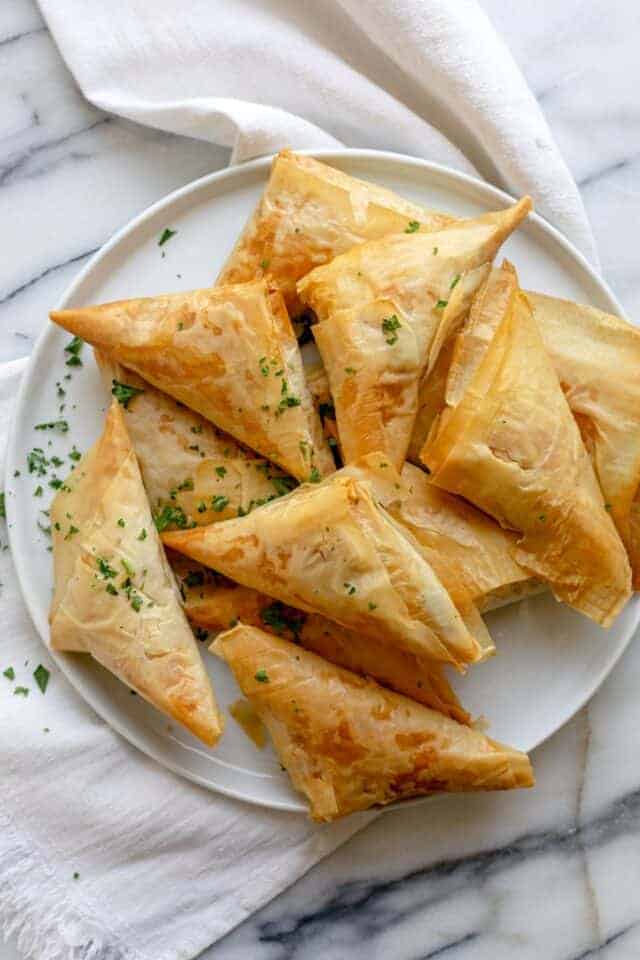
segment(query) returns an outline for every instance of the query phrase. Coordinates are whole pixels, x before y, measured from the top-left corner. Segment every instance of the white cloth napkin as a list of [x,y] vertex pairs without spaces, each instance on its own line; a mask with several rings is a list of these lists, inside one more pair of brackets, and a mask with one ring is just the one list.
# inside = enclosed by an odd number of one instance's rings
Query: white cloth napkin
[[[190,0],[39,0],[62,53],[87,97],[96,105],[142,123],[230,146],[232,163],[284,147],[369,146],[406,152],[483,174],[517,194],[530,192],[543,212],[594,259],[593,241],[577,189],[555,146],[546,123],[513,60],[474,0],[268,0]],[[36,960],[188,960],[289,884],[371,818],[368,814],[331,827],[317,828],[301,817],[256,808],[207,792],[173,776],[126,744],[87,708],[52,665],[23,608],[8,552],[0,550],[0,770],[0,930],[17,933],[22,951]],[[0,368],[0,444],[3,448],[21,362]],[[41,661],[53,672],[43,697],[31,675]],[[17,685],[31,688],[26,698],[12,692]],[[13,665],[15,682],[1,675]]]
[[[122,740],[85,705],[54,666],[27,616],[12,565],[4,523],[0,525],[0,931],[17,936],[20,951],[36,960],[184,960],[195,956],[278,893],[370,819],[368,814],[335,825],[316,827],[305,817],[258,808],[206,791],[168,772]],[[25,360],[0,366],[0,446],[3,453],[13,404]],[[40,663],[52,673],[44,696],[32,675]],[[29,689],[27,697],[13,691],[22,686]],[[16,675],[12,680],[2,674],[11,667]]]
[[556,146],[541,111],[513,59],[476,0],[188,0],[38,0],[63,56],[87,98],[99,107],[147,125],[231,147],[233,163],[290,146],[296,148],[346,146],[388,149],[423,157],[481,175],[516,194],[531,193],[539,211],[570,238],[590,259],[596,260],[593,240],[578,190]]

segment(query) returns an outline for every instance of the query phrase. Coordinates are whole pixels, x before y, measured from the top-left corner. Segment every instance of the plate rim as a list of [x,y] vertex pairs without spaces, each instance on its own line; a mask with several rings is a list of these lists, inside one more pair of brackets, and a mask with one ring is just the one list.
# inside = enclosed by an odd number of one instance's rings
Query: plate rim
[[[213,784],[203,776],[166,756],[138,736],[135,724],[122,722],[117,711],[107,714],[93,697],[91,691],[70,668],[63,653],[51,649],[47,641],[48,619],[42,617],[35,600],[35,595],[28,587],[27,557],[16,551],[18,518],[15,498],[9,497],[6,502],[7,530],[12,559],[22,598],[30,618],[45,648],[72,687],[99,718],[135,747],[165,768],[209,790],[253,805],[295,813],[307,813],[308,807],[302,800],[287,801],[247,795],[225,785]],[[127,221],[93,254],[63,292],[53,309],[63,309],[98,265],[122,242],[165,208],[211,184],[268,169],[277,154],[271,154],[253,160],[214,171],[189,182],[165,195]],[[505,191],[476,177],[441,164],[391,151],[343,148],[339,149],[300,149],[295,153],[320,159],[330,164],[332,160],[356,159],[382,161],[396,168],[413,168],[471,187],[496,203],[496,208],[514,203],[516,199]],[[33,371],[46,348],[53,327],[47,321],[38,337],[24,369],[14,404],[11,424],[7,440],[4,479],[5,490],[10,488],[16,459],[19,424],[28,406],[29,387]],[[528,217],[560,247],[581,268],[609,302],[611,311],[633,324],[615,294],[582,252],[562,233],[540,214],[533,212]],[[631,643],[640,622],[640,604],[637,604],[635,622],[608,662],[598,672],[561,723],[534,744],[527,752],[533,752],[566,725],[598,691]],[[379,809],[383,812],[427,801],[429,796],[395,803]],[[161,739],[155,731],[150,731],[155,739]]]

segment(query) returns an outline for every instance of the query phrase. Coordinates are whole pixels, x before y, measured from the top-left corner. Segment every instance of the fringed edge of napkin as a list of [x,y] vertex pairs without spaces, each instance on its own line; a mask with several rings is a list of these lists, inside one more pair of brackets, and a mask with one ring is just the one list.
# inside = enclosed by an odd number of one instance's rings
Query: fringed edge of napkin
[[78,960],[143,960],[140,954],[121,944],[115,943],[112,935],[96,926],[85,914],[81,903],[69,901],[50,866],[32,849],[27,848],[19,838],[9,819],[0,812],[0,905],[1,931],[6,939],[12,935],[16,940],[18,949],[28,960],[68,960],[72,957]]

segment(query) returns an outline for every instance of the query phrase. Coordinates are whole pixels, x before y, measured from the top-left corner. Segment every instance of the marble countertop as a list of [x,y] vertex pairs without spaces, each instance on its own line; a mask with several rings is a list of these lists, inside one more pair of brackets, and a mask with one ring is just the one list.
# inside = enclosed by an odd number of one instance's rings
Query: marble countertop
[[[640,957],[640,646],[634,645],[590,704],[534,755],[538,788],[527,795],[446,798],[381,817],[206,954],[210,960],[429,960],[440,956],[452,960],[575,960],[597,956],[606,960]],[[0,215],[4,240],[0,270],[0,361],[28,355],[50,308],[85,261],[123,223],[172,189],[227,163],[227,150],[145,129],[101,113],[82,100],[31,0],[6,0],[0,7]],[[535,4],[483,0],[485,8],[511,47],[546,114],[561,149],[582,190],[600,250],[604,274],[630,315],[640,316],[640,272],[637,266],[636,216],[640,222],[640,116],[637,55],[640,9],[637,0],[540,0]],[[11,945],[0,948],[1,960],[17,957]]]

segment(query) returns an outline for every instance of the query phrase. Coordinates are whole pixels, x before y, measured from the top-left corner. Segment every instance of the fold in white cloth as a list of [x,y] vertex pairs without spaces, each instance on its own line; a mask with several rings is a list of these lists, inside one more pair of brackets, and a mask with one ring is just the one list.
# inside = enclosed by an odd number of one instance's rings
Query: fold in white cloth
[[316,148],[340,145],[392,149],[480,174],[515,194],[531,193],[538,211],[568,236],[590,259],[595,260],[594,244],[578,190],[556,146],[542,113],[511,55],[476,0],[217,0],[191,0],[186,4],[177,0],[38,0],[63,55],[86,97],[99,107],[147,125],[231,147],[233,163],[290,146]]
[[[531,192],[539,209],[593,258],[593,242],[579,196],[534,99],[509,54],[474,0],[326,0],[322,3],[276,0],[268,2],[191,0],[189,5],[172,0],[39,0],[62,53],[87,97],[96,105],[145,124],[227,145],[235,162],[285,147],[368,146],[402,151],[488,175],[515,193]],[[85,706],[53,667],[23,608],[8,552],[0,552],[0,758],[3,788],[0,801],[0,929],[17,934],[23,953],[38,960],[172,960],[196,955],[295,879],[369,819],[369,815],[319,829],[300,816],[260,809],[205,791],[170,774],[126,744]],[[23,366],[21,362],[0,369],[0,447],[4,446],[11,405]],[[53,672],[44,698],[30,677],[40,661]],[[17,685],[31,686],[29,697],[15,696],[3,669],[14,666]]]

